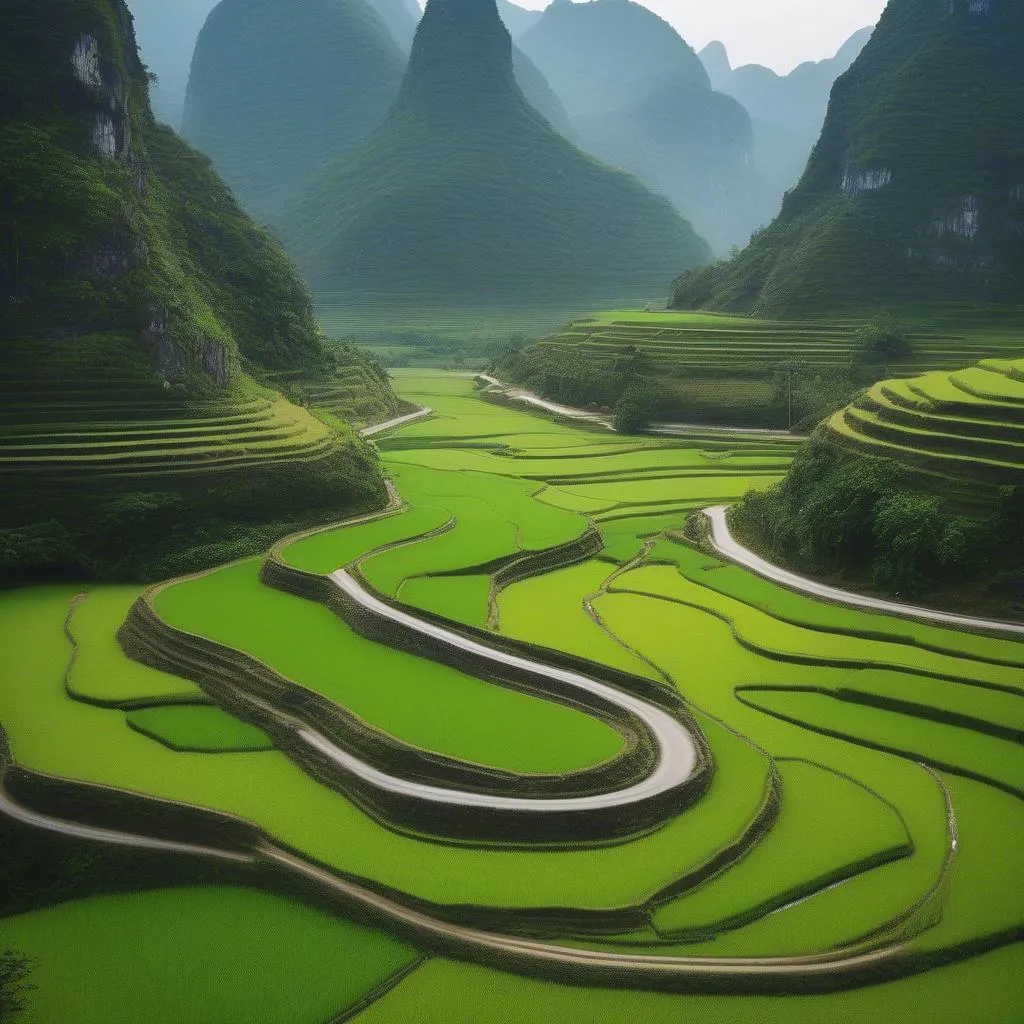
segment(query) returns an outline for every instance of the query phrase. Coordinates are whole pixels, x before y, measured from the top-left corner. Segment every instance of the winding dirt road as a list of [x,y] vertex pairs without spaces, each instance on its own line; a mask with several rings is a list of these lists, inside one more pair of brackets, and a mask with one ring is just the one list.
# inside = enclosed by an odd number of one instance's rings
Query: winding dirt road
[[493,648],[395,608],[367,592],[350,573],[340,569],[331,575],[332,582],[348,597],[373,615],[483,660],[524,671],[596,695],[642,721],[652,732],[659,751],[657,768],[642,782],[615,792],[578,797],[554,798],[537,797],[527,798],[505,797],[443,788],[389,776],[334,745],[310,730],[302,730],[297,734],[306,743],[374,788],[439,805],[451,805],[527,813],[582,812],[626,807],[678,789],[688,782],[699,764],[699,749],[685,726],[666,711],[635,696],[575,672],[559,668]]
[[[480,374],[476,377],[503,391],[506,397],[567,418],[591,423],[614,431],[612,419],[609,415],[549,401],[529,390],[508,384],[488,374]],[[727,435],[758,436],[788,440],[804,440],[802,436],[789,431],[760,428],[726,427],[716,425],[691,422],[660,421],[651,424],[645,433],[654,435],[672,437],[685,437],[690,434],[713,432]]]
[[32,810],[17,803],[0,787],[0,813],[25,825],[73,838],[111,845],[166,852],[246,863],[254,861],[254,855],[227,851],[216,848],[131,834],[124,832],[79,824],[50,816]]
[[488,374],[478,374],[477,379],[482,380],[493,386],[501,389],[508,398],[566,418],[592,423],[614,431],[610,417],[604,414],[551,402],[526,389],[515,387],[499,380]]
[[889,963],[894,962],[896,973],[903,973],[899,965],[905,958],[906,946],[899,944],[854,947],[814,956],[737,958],[679,957],[613,952],[572,947],[454,924],[407,906],[393,897],[337,875],[265,840],[249,855],[112,830],[95,828],[43,815],[21,806],[0,788],[0,812],[20,822],[77,839],[128,848],[186,854],[212,859],[275,864],[286,872],[312,882],[343,905],[361,908],[397,925],[432,946],[486,962],[494,958],[505,968],[523,971],[549,973],[607,984],[609,980],[627,987],[699,990],[710,983],[718,989],[748,980],[768,984],[772,991],[800,991],[809,979],[828,979],[829,987],[843,987]]
[[414,412],[390,419],[390,420],[363,428],[360,433],[364,438],[368,438],[430,416],[434,411],[428,407],[422,407]]
[[716,551],[731,561],[763,577],[791,589],[825,600],[903,617],[935,622],[943,625],[969,629],[1009,633],[1024,636],[1024,624],[978,618],[879,599],[836,588],[799,575],[772,564],[740,544],[731,534],[727,521],[728,506],[715,506],[703,510],[711,523],[710,539]]

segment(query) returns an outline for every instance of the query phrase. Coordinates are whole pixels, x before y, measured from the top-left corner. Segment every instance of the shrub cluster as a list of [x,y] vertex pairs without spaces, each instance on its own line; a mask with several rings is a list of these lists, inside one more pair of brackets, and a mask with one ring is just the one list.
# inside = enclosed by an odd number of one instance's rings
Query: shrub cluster
[[997,565],[1004,573],[1024,564],[1024,487],[1004,487],[998,491],[987,516],[962,515],[943,498],[907,487],[905,470],[892,460],[843,453],[819,430],[799,452],[785,481],[769,491],[749,493],[737,510],[737,526],[773,552],[802,567],[814,570],[868,569],[876,587],[908,596],[922,593],[939,580],[962,582],[992,574]]

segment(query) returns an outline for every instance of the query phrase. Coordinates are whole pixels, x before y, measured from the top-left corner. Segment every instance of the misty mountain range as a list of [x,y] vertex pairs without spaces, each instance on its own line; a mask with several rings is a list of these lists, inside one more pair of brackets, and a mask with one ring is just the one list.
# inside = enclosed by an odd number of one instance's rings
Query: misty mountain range
[[[819,132],[833,81],[849,66],[871,31],[858,32],[833,59],[804,65],[785,77],[757,65],[732,69],[723,45],[713,43],[698,56],[670,24],[631,0],[556,1],[544,11],[530,11],[502,0],[497,7],[514,40],[513,61],[516,80],[527,101],[564,137],[611,166],[633,173],[650,189],[667,197],[719,254],[742,244],[777,213],[783,193],[796,183]],[[211,156],[240,199],[255,217],[269,224],[335,161],[346,157],[383,122],[396,97],[421,12],[415,0],[320,0],[297,7],[263,0],[181,0],[171,17],[163,0],[130,0],[143,57],[159,77],[152,91],[154,112]]]

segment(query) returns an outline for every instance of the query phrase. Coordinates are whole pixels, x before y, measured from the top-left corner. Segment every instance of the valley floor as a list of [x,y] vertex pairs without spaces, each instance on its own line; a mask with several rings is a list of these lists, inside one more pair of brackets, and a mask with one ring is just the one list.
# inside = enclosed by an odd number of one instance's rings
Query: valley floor
[[[1024,1013],[1024,644],[1009,632],[961,628],[822,601],[783,586],[689,540],[688,517],[779,481],[796,450],[791,437],[702,430],[669,439],[624,437],[593,423],[566,424],[489,400],[469,374],[397,372],[400,397],[430,412],[395,419],[374,435],[394,489],[383,513],[283,540],[269,554],[152,588],[50,585],[0,593],[2,770],[0,945],[34,961],[26,1023],[174,1024],[518,1021],[892,1022],[1006,1024]],[[648,783],[666,768],[663,719],[694,739],[693,771],[657,792]],[[425,790],[461,795],[439,814]],[[573,673],[595,682],[587,694],[563,685]]]

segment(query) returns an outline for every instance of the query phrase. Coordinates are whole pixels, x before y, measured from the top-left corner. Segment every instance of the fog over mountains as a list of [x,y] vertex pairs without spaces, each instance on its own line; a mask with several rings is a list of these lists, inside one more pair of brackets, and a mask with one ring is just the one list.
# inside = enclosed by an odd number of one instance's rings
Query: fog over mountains
[[428,292],[466,298],[517,293],[526,296],[554,285],[565,294],[581,294],[603,282],[630,282],[651,288],[674,267],[704,263],[710,254],[706,245],[666,200],[647,191],[637,180],[603,165],[576,149],[527,103],[514,78],[511,41],[493,0],[431,0],[419,28],[398,100],[387,120],[350,159],[339,163],[283,218],[282,232],[316,290],[350,291],[356,296]]
[[[733,69],[723,46],[714,43],[698,55],[668,22],[633,0],[554,1],[545,11],[529,11],[507,0],[498,0],[497,11],[512,37],[513,78],[525,101],[561,136],[604,163],[638,178],[650,191],[666,197],[720,256],[742,245],[777,214],[783,193],[797,182],[819,132],[832,82],[853,60],[871,30],[859,34],[834,58],[802,66],[786,77],[756,65]],[[208,154],[249,213],[291,237],[291,206],[384,125],[396,102],[422,13],[415,0],[313,0],[297,5],[287,0],[183,0],[172,17],[162,0],[131,0],[145,58],[159,76],[152,88],[155,116],[181,128],[189,141]],[[548,182],[553,194],[561,194],[561,182]]]
[[892,0],[866,48],[834,88],[822,134],[799,185],[787,197],[778,220],[735,260],[683,281],[675,300],[683,307],[707,306],[748,309],[775,314],[810,308],[854,308],[867,302],[1019,301],[1024,273],[1024,78],[1024,6],[992,0]]

